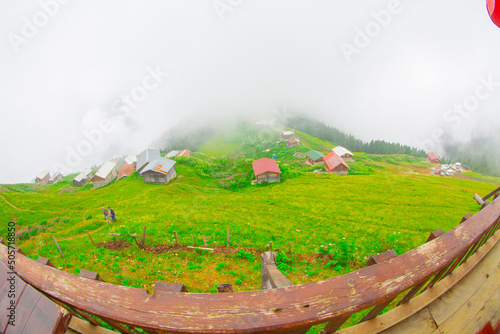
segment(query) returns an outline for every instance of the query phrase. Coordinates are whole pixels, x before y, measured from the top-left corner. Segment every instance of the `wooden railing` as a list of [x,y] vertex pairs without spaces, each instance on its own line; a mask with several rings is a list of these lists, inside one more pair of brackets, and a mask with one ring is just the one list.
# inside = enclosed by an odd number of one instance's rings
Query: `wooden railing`
[[[458,226],[446,233],[440,230],[433,232],[425,244],[397,257],[393,250],[370,258],[367,267],[344,275],[317,282],[300,285],[294,285],[276,269],[274,252],[263,253],[263,290],[258,291],[211,294],[187,293],[183,284],[156,283],[154,295],[145,290],[115,285],[102,282],[96,273],[82,272],[80,277],[52,268],[49,260],[41,258],[38,262],[18,253],[16,260],[16,274],[30,285],[67,310],[74,317],[98,326],[105,323],[122,333],[305,333],[314,325],[325,324],[322,333],[334,333],[355,313],[370,310],[360,321],[367,321],[375,317],[391,303],[401,305],[407,303],[414,297],[431,288],[464,263],[493,236],[500,226],[500,199],[495,199],[485,206],[486,196],[482,199],[482,210],[473,216],[467,214]],[[0,245],[0,260],[7,264],[7,247]],[[498,193],[497,189],[490,197]]]

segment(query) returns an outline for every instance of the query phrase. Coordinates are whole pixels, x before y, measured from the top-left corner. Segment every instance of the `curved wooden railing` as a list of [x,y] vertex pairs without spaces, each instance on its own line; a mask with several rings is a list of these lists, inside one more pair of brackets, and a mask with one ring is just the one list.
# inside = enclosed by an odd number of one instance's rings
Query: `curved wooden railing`
[[[16,260],[16,270],[19,277],[76,316],[96,324],[103,321],[122,333],[141,333],[137,329],[150,333],[306,333],[312,325],[326,323],[322,333],[334,333],[352,314],[374,307],[363,320],[375,317],[392,301],[397,300],[403,305],[419,293],[430,288],[451,273],[472,255],[498,230],[500,223],[500,199],[495,199],[473,216],[466,216],[460,225],[411,251],[359,270],[340,276],[313,283],[268,290],[214,294],[205,294],[158,291],[150,295],[146,290],[115,285],[76,276],[42,264],[19,254]],[[0,260],[7,264],[6,247],[2,245],[0,249]]]

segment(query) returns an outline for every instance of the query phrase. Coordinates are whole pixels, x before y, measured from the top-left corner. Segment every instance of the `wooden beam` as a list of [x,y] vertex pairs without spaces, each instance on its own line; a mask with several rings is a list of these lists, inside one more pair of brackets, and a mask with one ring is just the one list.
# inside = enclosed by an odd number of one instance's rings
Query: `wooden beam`
[[482,198],[483,201],[485,201],[489,199],[491,197],[495,195],[500,191],[500,187],[498,187],[498,188],[494,190],[490,193],[487,195],[483,197]]
[[69,328],[80,334],[116,334],[116,332],[112,331],[96,325],[90,323],[76,317],[72,317],[71,322],[70,320]]

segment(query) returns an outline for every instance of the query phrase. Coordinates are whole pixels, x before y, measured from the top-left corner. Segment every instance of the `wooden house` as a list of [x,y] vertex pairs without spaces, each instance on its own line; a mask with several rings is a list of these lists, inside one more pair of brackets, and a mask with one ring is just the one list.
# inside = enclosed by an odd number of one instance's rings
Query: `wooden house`
[[295,134],[292,130],[290,131],[282,131],[280,134],[279,140],[282,141],[287,142],[292,139],[296,139]]
[[339,156],[346,162],[351,162],[355,161],[353,159],[354,154],[345,148],[341,146],[338,146],[331,150],[334,152]]
[[91,180],[94,186],[94,188],[99,188],[105,186],[114,180],[117,176],[117,163],[113,161],[106,161],[99,169]]
[[324,166],[328,173],[336,174],[341,175],[346,175],[348,174],[348,170],[349,168],[345,161],[338,155],[334,152],[331,152],[323,158],[324,160]]
[[175,167],[176,161],[162,157],[150,163],[142,170],[141,175],[143,177],[144,181],[148,183],[165,184],[169,182],[176,176],[176,172]]
[[53,174],[47,183],[50,184],[56,183],[57,182],[63,178],[63,176],[58,172],[57,172]]
[[427,161],[431,163],[439,164],[441,163],[441,159],[434,153],[433,152],[429,152],[428,154],[427,152]]
[[73,184],[78,187],[85,185],[92,177],[92,172],[88,169],[87,169],[83,171],[73,179]]
[[47,170],[44,171],[38,175],[37,176],[35,180],[35,183],[46,184],[50,179],[50,174]]
[[321,152],[314,150],[310,150],[310,151],[306,153],[306,163],[307,163],[312,166],[316,165],[317,164],[323,164],[324,162],[323,157],[324,159],[324,154],[321,153]]
[[137,163],[136,168],[139,173],[148,165],[148,163],[153,161],[161,157],[160,155],[160,151],[157,149],[146,149],[137,156]]
[[296,138],[297,139],[291,139],[287,141],[287,146],[290,148],[297,146],[300,144],[300,140]]
[[264,181],[271,182],[280,182],[280,174],[281,172],[277,163],[274,159],[264,158],[260,159],[252,162],[252,164],[257,183],[260,183]]
[[177,154],[179,155],[176,156],[183,156],[190,157],[191,151],[186,149],[184,150]]
[[134,172],[136,165],[137,164],[134,163],[130,164],[124,164],[123,167],[122,165],[118,171],[118,180],[119,180],[125,177],[129,176]]

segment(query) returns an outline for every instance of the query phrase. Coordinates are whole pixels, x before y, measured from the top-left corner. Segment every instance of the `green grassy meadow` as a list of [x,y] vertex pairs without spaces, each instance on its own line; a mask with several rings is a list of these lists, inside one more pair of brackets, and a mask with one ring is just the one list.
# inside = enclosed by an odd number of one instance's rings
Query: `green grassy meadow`
[[[316,149],[326,154],[334,145],[298,131],[303,144],[291,149],[271,138],[264,137],[255,142],[256,134],[244,128],[236,138],[226,138],[216,135],[189,158],[177,156],[177,177],[167,185],[145,184],[138,173],[94,191],[90,184],[77,189],[71,182],[76,174],[67,176],[58,183],[50,185],[22,184],[0,186],[0,235],[6,237],[8,221],[15,221],[19,239],[18,244],[29,257],[35,259],[39,256],[49,258],[57,268],[75,274],[82,269],[97,272],[109,283],[152,290],[155,282],[184,283],[190,292],[217,292],[216,285],[231,282],[235,291],[259,290],[261,281],[260,253],[267,251],[269,242],[278,253],[278,267],[295,285],[329,278],[364,267],[367,257],[392,249],[400,255],[423,244],[431,232],[440,228],[446,232],[458,224],[462,216],[469,212],[476,213],[480,208],[473,199],[474,193],[485,194],[496,188],[500,179],[471,172],[455,177],[441,177],[430,174],[431,165],[420,158],[403,155],[376,155],[357,153],[347,176],[313,173],[322,166],[307,166],[295,153]],[[282,171],[280,183],[253,185],[252,160],[275,155]],[[100,208],[113,206],[118,222],[110,224],[106,223]],[[147,230],[145,249],[139,247],[129,235],[137,233],[139,242],[144,226]],[[204,234],[209,248],[214,248],[215,252],[185,248],[194,244],[202,247]],[[230,247],[226,247],[226,230],[229,226],[231,236]],[[55,235],[65,257],[60,255],[53,240]],[[352,317],[347,325],[354,324],[364,313]],[[98,245],[94,246],[88,236],[87,230]],[[175,246],[174,231],[181,246]],[[108,233],[117,233],[123,236],[112,237]]]

